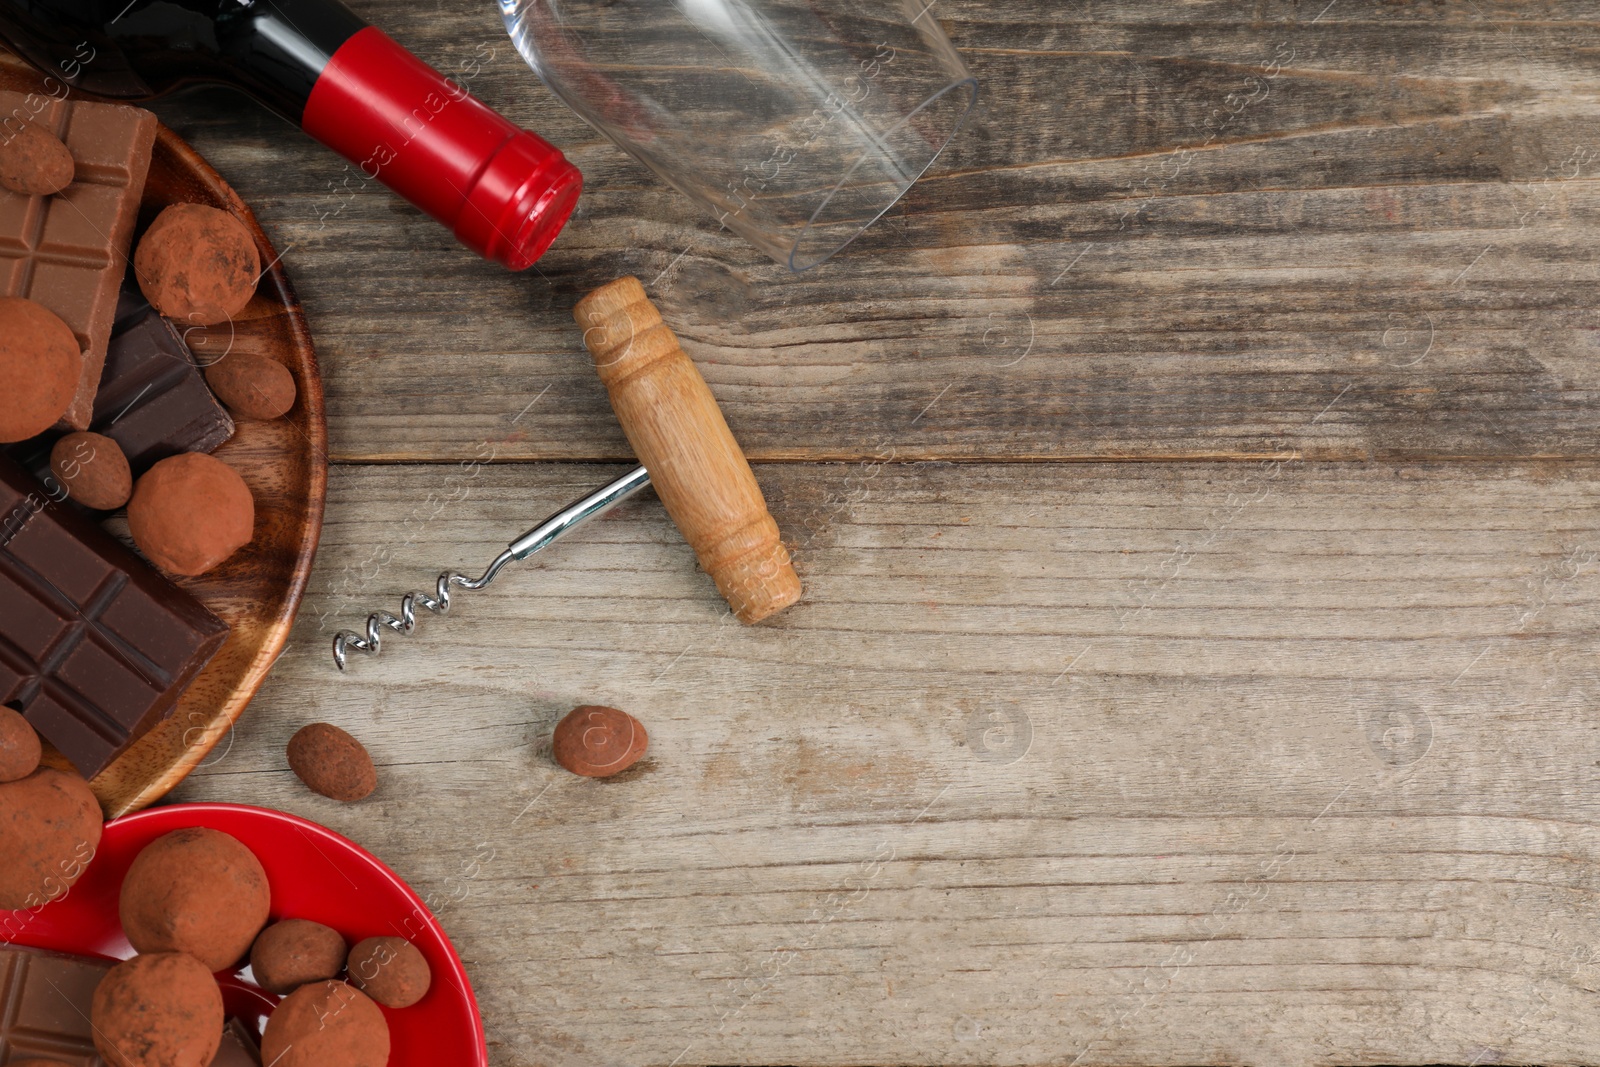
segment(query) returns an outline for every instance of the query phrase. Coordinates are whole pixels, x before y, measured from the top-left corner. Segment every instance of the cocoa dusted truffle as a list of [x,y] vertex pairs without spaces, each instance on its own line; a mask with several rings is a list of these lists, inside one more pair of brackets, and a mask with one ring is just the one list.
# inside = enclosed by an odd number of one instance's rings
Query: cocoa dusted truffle
[[255,242],[245,224],[227,212],[197,204],[173,204],[161,212],[138,243],[134,258],[134,269],[140,289],[152,305],[163,314],[186,325],[209,325],[227,321],[245,308],[255,291],[261,266]]
[[648,743],[647,733],[637,719],[615,708],[603,706],[579,706],[557,723],[553,736],[553,756],[560,765],[575,774],[591,777],[607,777],[628,769],[645,753]]
[[261,1047],[263,1061],[276,1067],[385,1067],[391,1050],[388,1025],[380,1009],[369,997],[342,981],[326,981],[303,986],[281,1001],[268,1019]]
[[8,707],[0,706],[0,783],[14,782],[27,777],[37,769],[42,755],[42,746],[38,735],[30,723],[18,712]]
[[288,412],[295,402],[297,391],[293,375],[285,365],[270,357],[258,353],[240,352],[228,354],[205,369],[205,378],[213,393],[236,414],[249,418],[268,420],[277,418]]
[[214,829],[195,827],[170,832],[143,848],[130,867],[122,885],[119,905],[120,921],[130,944],[139,952],[188,952],[213,973],[235,965],[248,951],[268,919],[270,896],[266,874],[258,859],[234,837]]
[[103,824],[100,805],[81,776],[43,767],[26,777],[0,786],[0,911],[41,906],[64,895],[83,873],[99,845]]
[[25,196],[50,196],[66,188],[75,178],[75,164],[69,150],[48,128],[23,120],[20,124],[10,123],[0,129],[0,187]]
[[241,476],[224,462],[204,453],[184,453],[159,461],[137,481],[128,508],[128,521],[133,540],[146,557],[164,570],[177,575],[200,575],[214,568],[253,538],[255,501]]
[[287,755],[292,770],[313,791],[329,798],[346,802],[361,800],[373,792],[377,784],[377,773],[371,757],[359,741],[342,729],[327,723],[314,723],[301,728],[291,739],[287,747]]
[[431,970],[419,949],[405,939],[391,936],[381,936],[364,939],[351,950],[347,966],[350,982],[380,1004],[395,1009],[408,1007],[420,1001],[431,985]]
[[224,1006],[221,991],[211,972],[193,957],[177,951],[135,956],[111,968],[94,991],[90,1014],[95,1046],[111,1067],[205,1067],[212,1061],[220,1045],[224,1021]]
[[333,979],[343,968],[348,946],[342,936],[330,927],[309,920],[287,919],[268,926],[256,940],[250,955],[251,968],[257,984],[267,991],[282,996],[308,983]]
[[81,431],[66,434],[51,447],[50,469],[70,497],[90,509],[113,510],[126,504],[132,492],[132,475],[128,461],[119,444],[111,438],[95,432]]
[[82,353],[69,327],[60,317],[34,301],[16,297],[0,297],[0,418],[0,442],[18,442],[46,431],[64,414],[74,398],[82,367]]

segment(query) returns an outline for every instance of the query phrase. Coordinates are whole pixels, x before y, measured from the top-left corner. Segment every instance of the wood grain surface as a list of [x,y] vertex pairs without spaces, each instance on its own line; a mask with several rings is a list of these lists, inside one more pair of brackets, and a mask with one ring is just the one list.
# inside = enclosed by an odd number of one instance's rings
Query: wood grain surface
[[[469,964],[497,1067],[622,1065],[1600,1063],[1596,693],[1600,478],[1596,434],[1597,11],[1579,2],[1142,4],[941,0],[934,11],[982,81],[981,114],[906,201],[834,263],[794,278],[727,234],[559,108],[519,62],[488,3],[358,0],[360,12],[570,153],[589,180],[580,215],[535,272],[513,277],[458,250],[446,233],[271,118],[219,93],[158,107],[246,195],[285,256],[324,358],[334,469],[319,567],[287,652],[232,737],[177,795],[279,805],[369,846],[429,898]],[[332,634],[450,567],[481,568],[516,532],[621,471],[628,451],[569,316],[579,295],[625,272],[639,275],[705,376],[749,455],[806,584],[805,600],[762,627],[737,626],[657,502],[646,494],[338,676],[327,653]],[[640,767],[612,781],[578,781],[543,750],[555,720],[580,703],[611,703],[641,718],[653,743]],[[306,793],[287,771],[283,743],[309,720],[337,722],[371,746],[384,781],[370,802],[345,808]]]

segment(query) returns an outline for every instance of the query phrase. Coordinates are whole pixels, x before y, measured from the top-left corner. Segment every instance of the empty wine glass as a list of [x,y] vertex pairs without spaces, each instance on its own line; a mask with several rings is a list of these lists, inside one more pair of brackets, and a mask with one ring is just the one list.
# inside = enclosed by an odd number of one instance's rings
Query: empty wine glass
[[807,270],[830,257],[890,208],[922,174],[955,135],[976,102],[977,84],[924,0],[574,0],[501,0],[503,17],[519,51],[555,94],[583,118],[677,189],[709,209],[720,222],[795,271]]

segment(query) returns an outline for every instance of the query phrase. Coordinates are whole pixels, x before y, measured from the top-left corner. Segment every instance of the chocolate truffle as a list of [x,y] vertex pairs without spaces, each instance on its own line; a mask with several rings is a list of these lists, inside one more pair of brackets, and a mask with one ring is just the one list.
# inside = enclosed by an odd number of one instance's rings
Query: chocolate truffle
[[63,896],[83,873],[100,843],[103,821],[99,804],[82,776],[42,767],[25,778],[0,785],[0,911],[37,907]]
[[553,756],[560,765],[575,774],[591,777],[608,777],[631,767],[646,752],[648,737],[643,725],[625,712],[607,706],[579,706],[557,723],[553,736]]
[[0,706],[0,783],[14,782],[27,777],[37,769],[42,755],[42,748],[38,734],[23,716],[12,708]]
[[296,397],[295,379],[288,368],[278,361],[258,353],[240,352],[227,355],[204,369],[205,378],[215,395],[235,413],[244,417],[266,420],[280,417],[291,409]]
[[214,568],[253,538],[254,502],[248,487],[238,473],[222,461],[203,453],[185,453],[161,460],[137,480],[127,511],[130,532],[138,548],[158,567],[177,575],[200,575]]
[[125,935],[138,952],[186,952],[198,959],[209,971],[220,971],[234,965],[244,956],[268,920],[269,888],[265,872],[257,858],[234,837],[216,830],[196,827],[172,831],[143,848],[130,867],[121,888],[119,911]]
[[75,394],[82,366],[82,353],[68,325],[52,312],[34,301],[16,297],[0,297],[0,398],[0,442],[18,442],[46,431],[65,413]]
[[111,1067],[208,1067],[220,1046],[224,1019],[223,997],[217,982],[204,965],[191,956],[175,951],[136,956],[111,968],[94,991],[90,1014],[95,1046]]
[[159,312],[186,325],[209,325],[227,321],[244,309],[255,291],[262,265],[253,238],[243,223],[225,211],[197,204],[173,204],[161,212],[139,241],[134,258],[134,269],[141,292]]
[[256,940],[251,952],[251,967],[257,984],[267,991],[282,996],[308,983],[335,978],[343,967],[348,946],[340,934],[328,926],[307,920],[287,919],[268,926]]
[[431,983],[431,970],[421,952],[410,942],[398,937],[380,936],[362,940],[350,952],[347,966],[350,982],[380,1004],[393,1009],[406,1008],[420,1001],[427,992]]
[[348,802],[360,800],[371,794],[377,786],[377,773],[371,757],[359,741],[340,728],[327,723],[314,723],[301,728],[291,739],[287,747],[287,755],[292,770],[314,792],[333,799]]
[[378,1006],[364,994],[339,980],[304,985],[281,1001],[268,1019],[261,1047],[263,1062],[279,1067],[386,1067],[390,1050],[389,1026]]
[[50,469],[70,498],[91,509],[113,510],[126,504],[132,492],[132,475],[128,461],[119,444],[111,438],[95,432],[79,431],[62,436],[52,447],[50,455]]
[[49,129],[32,122],[23,121],[19,124],[9,123],[0,128],[0,187],[25,196],[50,196],[66,188],[73,180],[75,172],[74,161],[68,149]]

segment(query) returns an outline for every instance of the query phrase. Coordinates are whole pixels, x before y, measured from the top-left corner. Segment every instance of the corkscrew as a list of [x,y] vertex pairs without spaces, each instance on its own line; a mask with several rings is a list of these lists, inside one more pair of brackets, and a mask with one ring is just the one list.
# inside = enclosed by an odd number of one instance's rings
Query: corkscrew
[[649,472],[640,466],[620,478],[556,512],[515,540],[491,562],[480,578],[472,579],[461,573],[448,571],[439,575],[433,597],[422,591],[408,593],[402,598],[399,617],[387,611],[375,612],[368,616],[364,634],[347,630],[339,632],[333,640],[333,659],[342,672],[346,667],[348,649],[375,655],[380,650],[383,627],[401,634],[411,634],[418,623],[415,608],[419,605],[438,616],[446,616],[451,606],[451,588],[478,590],[487,587],[507,564],[528,558],[586,521],[603,514],[650,484]]
[[510,543],[476,580],[454,570],[439,574],[432,596],[423,591],[405,594],[398,615],[382,610],[368,616],[364,632],[341,630],[333,640],[333,661],[344,671],[349,650],[377,654],[385,629],[405,635],[416,630],[418,606],[440,617],[450,612],[453,589],[478,590],[490,585],[505,566],[533,555],[587,520],[602,514],[651,484],[740,622],[757,623],[797,601],[801,585],[748,463],[705,382],[635,278],[625,277],[591,292],[573,311],[620,423],[642,466],[558,511]]

